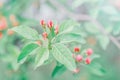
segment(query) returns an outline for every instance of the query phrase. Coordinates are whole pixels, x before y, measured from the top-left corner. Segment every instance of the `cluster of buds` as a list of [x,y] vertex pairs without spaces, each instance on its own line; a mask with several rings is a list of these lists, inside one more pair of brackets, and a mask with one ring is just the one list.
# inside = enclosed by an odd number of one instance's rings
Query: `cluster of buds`
[[44,40],[46,40],[48,37],[48,32],[47,34],[46,30],[48,27],[51,33],[53,28],[55,34],[58,34],[59,32],[59,27],[57,25],[56,28],[54,24],[51,20],[46,23],[44,20],[41,20],[40,23],[41,26],[45,29],[43,33],[42,34]]
[[[7,21],[5,16],[1,15],[0,16],[0,39],[2,39],[3,35],[3,31],[8,29],[8,30],[7,33],[9,35],[13,35],[14,33],[14,31],[10,30],[7,28],[8,24],[7,26]],[[19,24],[17,20],[15,15],[10,15],[9,21],[10,19],[12,26],[18,26]]]
[[[93,50],[90,48],[85,51],[85,54],[87,55],[81,54],[74,54],[76,53],[80,53],[80,48],[79,47],[75,47],[74,50],[75,53],[73,53],[73,57],[77,63],[81,63],[79,62],[83,63],[82,62],[86,64],[90,64],[91,62],[90,56],[93,54]],[[77,73],[79,72],[79,68],[76,69],[72,72]]]
[[[40,24],[42,27],[44,31],[42,34],[42,36],[44,40],[48,39],[48,40],[51,40],[51,35],[52,33],[52,37],[53,37],[59,33],[59,29],[58,24],[56,27],[52,21],[48,21],[47,24],[43,19],[42,21],[41,19]],[[93,51],[92,49],[87,49],[84,53],[87,55],[81,54],[79,54],[81,51],[79,47],[75,47],[74,50],[73,57],[78,65],[80,63],[90,64],[91,63],[91,59],[90,56],[92,55]],[[77,68],[72,72],[77,73],[80,71],[79,68]],[[37,42],[37,44],[41,44],[41,42]],[[49,34],[50,35],[50,39],[49,38]],[[48,30],[49,30],[49,31],[48,32]]]

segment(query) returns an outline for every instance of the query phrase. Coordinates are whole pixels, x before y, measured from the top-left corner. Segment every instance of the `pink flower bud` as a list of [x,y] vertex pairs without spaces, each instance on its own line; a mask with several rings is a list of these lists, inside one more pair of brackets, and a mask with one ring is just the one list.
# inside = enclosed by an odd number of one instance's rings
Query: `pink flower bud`
[[91,59],[89,57],[85,59],[85,63],[88,64],[92,63],[91,62]]
[[88,56],[92,55],[93,51],[91,48],[89,49],[87,49],[86,53]]
[[51,28],[53,27],[53,22],[50,20],[48,23],[48,27]]
[[79,62],[81,62],[83,58],[81,55],[77,55],[76,57],[76,61]]
[[43,20],[41,20],[40,23],[43,27],[45,25],[45,21]]
[[58,34],[59,30],[59,28],[60,27],[56,26],[55,31],[56,34]]
[[48,35],[45,31],[42,35],[44,39],[44,41],[47,37]]

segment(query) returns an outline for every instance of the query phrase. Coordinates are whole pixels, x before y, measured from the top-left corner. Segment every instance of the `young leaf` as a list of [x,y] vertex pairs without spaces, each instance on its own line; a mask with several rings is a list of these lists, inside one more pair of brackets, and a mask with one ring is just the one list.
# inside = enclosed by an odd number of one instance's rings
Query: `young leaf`
[[72,58],[72,54],[70,50],[65,46],[62,44],[54,44],[53,46],[52,53],[55,59],[59,62],[65,66],[70,70],[72,71],[76,69],[76,65],[74,59]]
[[62,32],[67,30],[72,27],[72,28],[78,26],[79,24],[75,21],[71,20],[67,20],[65,21],[60,25],[59,32]]
[[84,26],[87,32],[89,32],[91,34],[96,34],[100,33],[99,29],[92,23],[88,22],[84,24]]
[[105,5],[107,6],[102,7],[102,11],[103,11],[108,14],[111,15],[119,15],[119,13],[115,7],[109,5]]
[[100,55],[96,54],[92,54],[94,55],[90,56],[91,61],[92,60],[98,58],[100,58]]
[[119,21],[115,23],[114,26],[113,28],[112,26],[113,34],[114,35],[119,35],[120,33],[120,25]]
[[[49,55],[49,58],[45,61],[43,65],[47,65],[52,63],[54,60],[53,55]],[[49,54],[51,54],[51,52],[49,50]]]
[[35,69],[40,66],[44,64],[43,63],[49,58],[49,50],[46,48],[40,47],[42,48],[39,48],[37,56],[35,60],[36,65],[35,68]]
[[19,27],[15,27],[11,29],[16,32],[25,38],[33,40],[38,40],[39,38],[39,34],[37,33],[38,32],[33,29],[29,27],[25,26],[17,26]]
[[54,30],[55,32],[54,27],[52,27],[51,30],[51,32],[47,31],[49,32],[48,37],[50,40],[55,36],[55,34]]
[[31,53],[37,48],[40,47],[36,44],[33,43],[29,44],[23,48],[23,49],[18,57],[18,60],[17,61],[19,62]]
[[59,66],[56,66],[53,71],[52,74],[52,76],[53,78],[61,75],[67,70],[65,66],[63,65]]
[[106,72],[104,68],[98,63],[94,63],[96,62],[93,63],[89,65],[88,66],[89,71],[94,74],[100,76],[106,75],[105,74]]
[[54,42],[66,43],[75,42],[81,43],[85,43],[85,41],[81,36],[80,34],[73,33],[69,32],[71,33],[62,34],[56,37]]
[[98,37],[97,35],[99,43],[101,47],[105,50],[107,47],[110,41],[108,37],[107,36],[99,35]]
[[51,29],[51,34],[53,38],[55,36],[55,32],[53,31],[55,31],[53,27]]
[[72,5],[73,9],[76,8],[82,4],[88,1],[86,0],[75,0]]

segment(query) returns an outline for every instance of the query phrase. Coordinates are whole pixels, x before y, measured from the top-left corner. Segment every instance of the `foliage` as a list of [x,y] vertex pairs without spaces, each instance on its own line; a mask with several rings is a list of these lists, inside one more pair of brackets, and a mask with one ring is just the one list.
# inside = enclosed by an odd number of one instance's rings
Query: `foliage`
[[[59,65],[57,64],[56,65],[55,71],[54,70],[52,76],[57,75],[56,69],[57,67],[62,69],[58,69],[57,68],[58,73],[58,75],[60,71],[58,71],[59,70],[61,70],[63,72],[64,72],[63,67],[59,67],[60,64],[64,66],[71,71],[76,72],[75,70],[77,69],[76,62],[74,61],[78,58],[74,59],[74,57],[72,57],[73,53],[73,50],[68,49],[71,47],[73,47],[73,45],[69,46],[67,46],[71,43],[75,43],[78,47],[78,44],[84,44],[85,41],[82,42],[78,40],[84,40],[84,39],[81,34],[77,31],[77,28],[79,28],[79,24],[77,22],[73,21],[67,21],[63,22],[60,27],[56,26],[56,28],[54,23],[54,26],[52,21],[48,22],[48,24],[43,20],[40,22],[44,32],[43,33],[42,35],[37,33],[35,30],[27,26],[20,26],[10,29],[16,32],[25,38],[29,40],[28,44],[23,48],[19,56],[18,57],[18,62],[20,62],[24,59],[28,57],[28,55],[30,55],[34,54],[35,57],[36,55],[35,62],[35,69],[40,66],[45,64],[46,62],[52,60],[50,59],[52,58],[53,62],[55,60]],[[81,55],[85,57],[88,57],[84,55],[87,52],[82,52],[82,54],[80,50]],[[46,63],[48,64],[52,63],[50,62]],[[90,56],[91,54],[93,52],[90,52]],[[74,55],[76,55],[77,57],[78,53]],[[84,63],[84,60],[81,62]],[[53,56],[51,58],[50,57],[50,56]],[[70,22],[71,22],[73,23],[71,24]],[[93,60],[95,58],[94,56]],[[76,50],[75,51],[76,53]],[[88,63],[89,65],[89,62]]]
[[[87,0],[11,0],[7,1],[3,4],[0,0],[0,66],[1,64],[0,73],[0,80],[39,80],[37,79],[45,80],[63,80],[61,79],[76,80],[82,79],[89,80],[108,80],[114,79],[119,80],[119,61],[120,37],[119,39],[120,31],[120,21],[119,16],[120,18],[119,12],[120,8],[119,4],[119,0],[91,0],[93,1]],[[46,20],[50,19],[54,20],[54,24],[43,22],[43,25],[39,26],[39,21],[36,21],[42,18]],[[90,47],[93,51],[94,54],[88,56],[87,52],[91,52]],[[88,65],[84,64],[88,62],[92,62]],[[46,30],[43,28],[46,23]],[[58,30],[56,30],[56,26],[59,26]],[[17,32],[20,36],[16,35],[15,32]],[[50,30],[50,25],[53,25]],[[61,23],[60,26],[56,24]],[[48,76],[51,74],[52,78]],[[45,33],[42,36],[41,33]],[[62,21],[66,19],[66,21]],[[34,65],[34,70],[33,68]]]

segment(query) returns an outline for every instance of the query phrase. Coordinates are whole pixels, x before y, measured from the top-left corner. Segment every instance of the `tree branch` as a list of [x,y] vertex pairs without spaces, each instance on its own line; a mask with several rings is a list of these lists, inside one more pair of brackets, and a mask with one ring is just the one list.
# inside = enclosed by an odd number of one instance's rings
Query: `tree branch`
[[120,50],[120,44],[118,40],[113,36],[111,35],[107,32],[106,31],[102,25],[95,19],[89,16],[90,15],[81,14],[77,14],[70,11],[65,8],[65,7],[55,0],[53,1],[54,0],[49,0],[51,4],[54,4],[52,5],[57,6],[58,10],[59,10],[63,13],[65,13],[63,14],[75,20],[80,21],[89,21],[93,23],[95,26],[96,24],[96,26],[104,35],[108,36],[108,37]]

